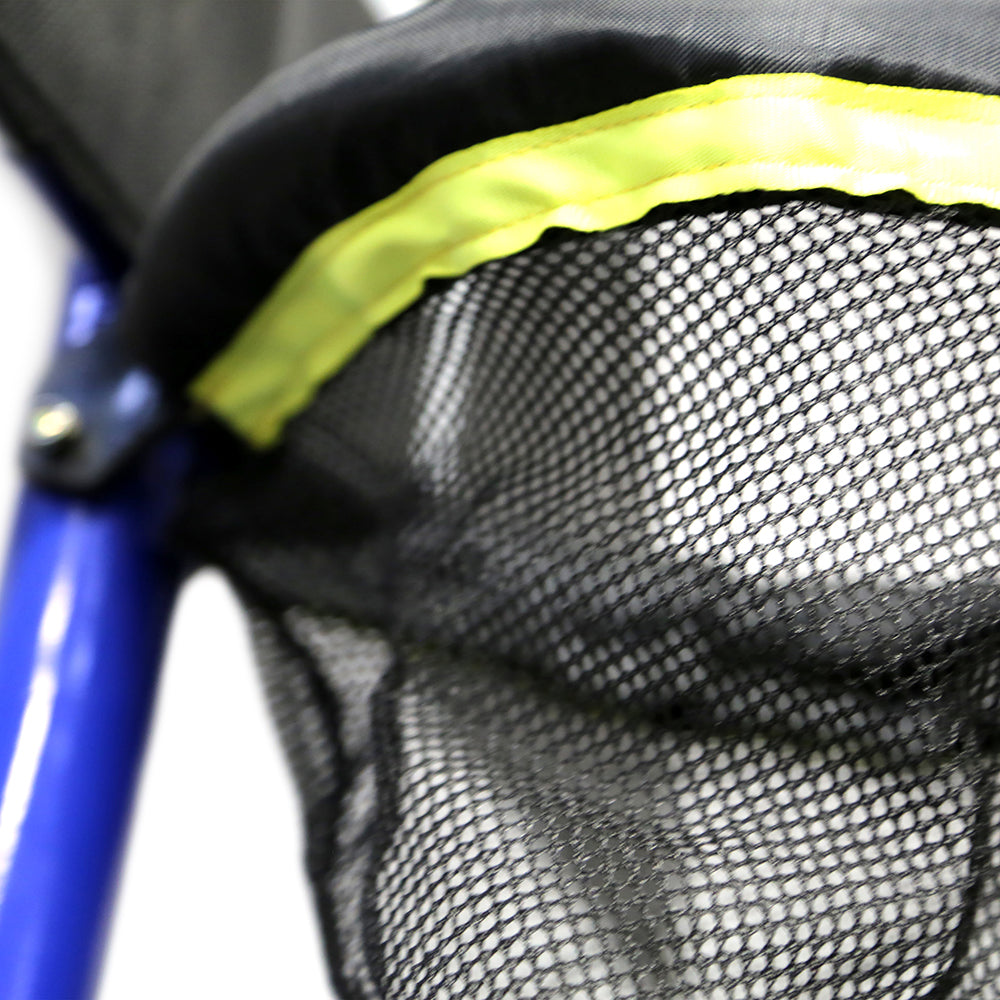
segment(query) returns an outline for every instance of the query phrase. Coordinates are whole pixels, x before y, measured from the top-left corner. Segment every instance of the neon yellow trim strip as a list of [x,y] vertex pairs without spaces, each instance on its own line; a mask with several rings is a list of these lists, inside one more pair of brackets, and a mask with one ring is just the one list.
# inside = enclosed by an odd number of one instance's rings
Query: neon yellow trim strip
[[499,138],[441,158],[392,195],[328,230],[306,249],[233,340],[193,383],[191,392],[258,447],[274,443],[287,420],[306,405],[320,384],[341,368],[378,329],[418,299],[427,278],[460,276],[478,265],[528,248],[551,226],[597,232],[635,221],[657,206],[752,190],[790,191],[825,187],[860,196],[901,189],[934,204],[974,203],[1000,209],[1000,97],[869,85],[804,74],[740,76],[660,95],[572,122]]

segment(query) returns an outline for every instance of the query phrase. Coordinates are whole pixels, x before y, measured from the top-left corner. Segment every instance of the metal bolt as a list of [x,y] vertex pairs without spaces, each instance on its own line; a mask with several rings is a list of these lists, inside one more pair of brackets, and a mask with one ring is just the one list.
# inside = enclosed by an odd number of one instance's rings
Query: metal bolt
[[80,412],[74,404],[66,400],[58,399],[38,401],[31,411],[27,433],[28,445],[36,449],[49,451],[62,450],[78,440],[82,433],[83,427]]

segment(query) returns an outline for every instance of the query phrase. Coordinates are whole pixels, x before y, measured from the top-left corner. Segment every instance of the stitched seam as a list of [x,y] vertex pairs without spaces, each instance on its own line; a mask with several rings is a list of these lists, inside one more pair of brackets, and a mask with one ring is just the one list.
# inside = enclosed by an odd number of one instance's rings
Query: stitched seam
[[[397,210],[444,183],[491,165],[532,153],[556,148],[574,141],[658,118],[667,118],[676,113],[706,109],[747,102],[760,103],[776,101],[792,101],[832,108],[942,124],[966,124],[987,126],[1000,123],[1000,116],[995,123],[983,117],[961,117],[875,106],[869,102],[836,101],[819,94],[801,93],[791,89],[784,92],[777,90],[773,93],[734,94],[706,101],[696,101],[625,118],[535,143],[460,167],[450,173],[427,178],[422,182],[420,173],[398,192],[401,197],[397,200],[391,195],[380,203],[387,209]],[[963,97],[980,102],[994,101],[996,110],[1000,111],[1000,98],[979,94],[942,91],[927,91],[931,93],[955,97],[957,104]],[[885,88],[878,85],[854,84],[869,92],[918,94],[925,93],[915,88]],[[839,84],[852,85],[853,81],[802,74],[789,77],[796,80],[835,80]],[[483,145],[512,139],[515,135],[532,136],[531,131],[486,141]],[[727,79],[716,83],[731,83],[736,80],[756,80],[762,77],[747,76]],[[635,103],[640,104],[661,99],[668,95],[658,95]],[[548,127],[560,130],[571,128],[572,122]],[[423,173],[434,171],[433,163]],[[702,87],[715,87],[715,82]],[[599,112],[601,117],[609,112]]]
[[[489,166],[536,152],[564,145],[577,139],[612,131],[620,127],[671,115],[677,110],[698,110],[749,101],[775,100],[773,96],[755,98],[751,97],[730,98],[693,105],[687,108],[662,111],[580,132],[541,144],[526,147],[468,165],[443,176],[431,178],[422,185],[416,185],[419,175],[395,195],[391,195],[380,203],[378,211],[338,249],[338,253],[347,252],[351,244],[367,235],[376,224],[388,214],[393,214],[406,208],[419,198],[449,182],[468,175]],[[962,124],[961,119],[939,118],[906,112],[876,110],[872,113],[897,118],[946,123]],[[297,282],[306,281],[322,268],[325,261],[321,259],[310,259],[300,271]],[[656,180],[662,180],[669,176],[694,177],[744,162],[736,159],[690,174],[667,174]],[[873,111],[869,105],[822,102],[824,106],[848,110]],[[770,162],[777,166],[802,167],[821,166],[814,163],[798,163],[775,160]],[[805,96],[795,95],[778,95],[778,99],[814,102]],[[506,227],[496,230],[484,230],[478,237],[487,236]],[[968,121],[963,124],[988,124],[978,119]],[[749,167],[759,165],[752,160],[745,164]],[[628,194],[632,189],[621,189],[620,194]],[[575,204],[590,204],[581,202],[568,202],[567,206]],[[952,182],[943,181],[942,186]],[[322,243],[323,235],[317,240]]]
[[[343,314],[338,321],[352,323],[361,321],[363,326],[373,304],[393,296],[400,287],[404,286],[422,273],[435,261],[469,245],[566,208],[583,208],[652,187],[667,179],[684,180],[698,178],[737,166],[750,170],[764,168],[822,170],[835,170],[852,178],[872,178],[879,174],[855,170],[832,163],[815,162],[806,163],[777,160],[742,161],[735,160],[688,174],[667,173],[627,189],[622,189],[590,199],[550,206],[540,211],[478,233],[473,236],[436,249],[411,268],[371,302]],[[299,379],[321,352],[324,345],[321,336],[290,358],[285,374],[291,380],[306,383],[312,388],[315,384],[312,378]],[[283,412],[284,406],[276,403],[258,416],[258,422],[270,422],[275,414]],[[959,192],[966,189],[966,185],[941,182],[934,185],[937,189],[951,192]],[[219,385],[224,390],[238,376],[234,373]],[[1000,189],[990,189],[994,197],[1000,202]],[[886,176],[899,176],[898,172],[888,172]],[[286,390],[280,398],[287,399],[289,395]],[[626,224],[632,220],[624,219],[619,224]]]
[[[386,215],[403,210],[419,198],[450,182],[496,164],[566,145],[575,141],[659,118],[666,119],[676,113],[722,107],[739,103],[766,103],[776,101],[787,101],[833,109],[865,112],[894,119],[942,124],[1000,125],[1000,116],[995,124],[983,118],[962,118],[877,107],[869,103],[832,101],[822,96],[791,92],[769,94],[730,95],[724,98],[675,106],[600,125],[523,146],[461,167],[440,176],[426,176],[435,169],[433,163],[395,193],[375,205],[364,226],[348,238],[352,241],[363,236]],[[837,78],[811,77],[805,73],[799,79],[837,79],[838,83],[851,83]],[[991,100],[988,95],[962,94],[970,99]],[[310,262],[303,278],[322,262]],[[514,135],[486,141],[492,143],[513,139]],[[871,91],[877,85],[857,85]],[[550,128],[562,130],[571,126],[557,125]],[[910,92],[905,88],[889,88],[899,92]],[[1000,98],[994,98],[997,102],[996,108],[1000,111]],[[931,91],[937,94],[950,94],[945,91]],[[531,136],[531,131],[520,135]],[[757,79],[752,77],[732,79]]]
[[[990,126],[987,116],[973,117],[888,107],[886,101],[836,101],[808,87],[809,82],[863,90],[866,94],[923,96],[934,95],[952,99],[953,104],[975,103],[1000,108],[1000,99],[988,95],[861,84],[810,74],[782,74],[778,81],[783,85],[770,92],[759,93],[760,81],[775,78],[764,76],[735,77],[700,86],[698,90],[721,86],[752,85],[756,92],[731,94],[710,100],[693,100],[577,130],[571,122],[549,127],[561,134],[532,142],[530,132],[520,134],[530,140],[515,149],[469,163],[443,174],[433,173],[438,160],[397,192],[370,209],[364,223],[335,250],[336,254],[349,253],[352,245],[368,236],[386,217],[399,213],[440,187],[501,163],[562,147],[591,136],[605,134],[656,119],[667,121],[675,114],[742,104],[792,102],[812,110],[860,111],[884,120],[930,124]],[[412,266],[388,288],[337,318],[339,322],[356,323],[371,313],[372,306],[387,299],[438,260],[495,235],[563,210],[582,209],[647,189],[670,179],[683,183],[736,167],[748,170],[832,170],[855,180],[880,177],[879,171],[862,171],[839,163],[774,159],[747,161],[735,158],[687,173],[668,172],[635,185],[590,198],[549,205],[539,211],[478,232],[434,251]],[[276,320],[287,310],[287,301],[303,285],[313,284],[331,256],[322,252],[323,235],[303,252],[299,265],[293,264],[293,284],[283,291],[279,285],[261,304],[272,316],[262,315],[252,343],[266,342]],[[881,172],[885,177],[900,177],[901,186],[937,191],[950,197],[975,190],[997,199],[997,188],[953,180],[918,180],[905,168]],[[321,354],[326,326],[283,365],[283,376],[296,379]],[[227,394],[241,375],[240,366],[225,365],[226,350],[201,373],[206,376],[220,360],[223,370],[211,379],[209,398]],[[287,402],[259,411],[251,423],[262,424],[287,413]],[[670,93],[635,102],[662,101]],[[517,134],[492,140],[487,143],[511,141]],[[310,390],[315,388],[312,378],[305,380]],[[287,392],[278,398],[289,400]]]
[[[474,235],[436,249],[408,269],[406,273],[374,298],[376,302],[388,298],[433,262],[466,246],[473,245],[492,236],[564,209],[581,209],[652,187],[668,179],[673,179],[679,182],[709,176],[714,173],[736,167],[752,170],[772,168],[797,170],[835,170],[841,174],[860,179],[880,176],[877,172],[861,171],[832,162],[799,162],[783,160],[759,160],[751,161],[732,160],[686,174],[665,173],[628,188],[624,188],[589,199],[562,203],[479,232]],[[314,350],[323,345],[311,343],[298,353],[299,359],[290,373],[299,374],[312,358]],[[364,318],[370,311],[372,302],[368,302],[341,315],[340,321],[353,321],[358,318]],[[934,183],[934,187],[943,191],[958,193],[970,186],[946,181]],[[885,176],[900,177],[904,183],[913,181],[904,171],[888,171]],[[219,384],[221,388],[228,387],[236,375],[232,374]],[[1000,201],[1000,189],[987,188],[994,198]],[[301,282],[311,276],[303,273]]]

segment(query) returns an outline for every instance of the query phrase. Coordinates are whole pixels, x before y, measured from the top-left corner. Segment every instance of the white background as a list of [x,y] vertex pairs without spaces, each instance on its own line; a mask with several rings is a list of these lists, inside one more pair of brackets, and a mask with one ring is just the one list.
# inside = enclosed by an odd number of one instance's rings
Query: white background
[[[330,997],[311,900],[303,877],[298,805],[261,696],[241,611],[219,574],[203,571],[186,586],[173,624],[99,1000],[264,1000],[270,998],[313,1000]],[[15,453],[25,402],[52,340],[73,246],[0,142],[0,532],[5,540],[18,486]],[[384,18],[418,5],[414,0],[367,0],[374,14]]]

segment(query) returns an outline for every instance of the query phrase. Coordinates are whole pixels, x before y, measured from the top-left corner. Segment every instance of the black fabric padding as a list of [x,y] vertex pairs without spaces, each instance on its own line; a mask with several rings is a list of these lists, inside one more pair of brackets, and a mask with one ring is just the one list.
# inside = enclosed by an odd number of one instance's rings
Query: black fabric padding
[[165,184],[205,129],[265,76],[333,39],[371,22],[358,0],[255,0],[251,3],[210,0],[127,2],[120,0],[0,0],[0,119],[34,158],[44,163],[52,178],[95,218],[87,237],[98,228],[124,252],[132,251]]
[[178,388],[194,377],[225,344],[307,244],[324,230],[397,189],[439,157],[493,137],[578,118],[663,91],[743,73],[812,72],[858,81],[1000,93],[1000,5],[982,0],[947,4],[932,0],[834,0],[818,5],[814,0],[638,3],[628,0],[441,0],[413,15],[332,44],[263,85],[224,120],[174,187],[143,246],[125,301],[123,327],[138,354]]

